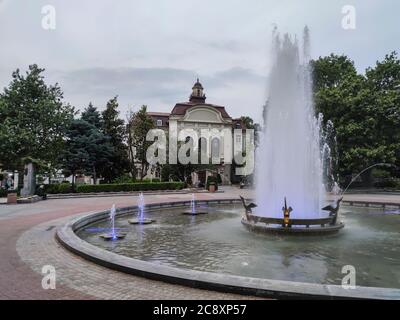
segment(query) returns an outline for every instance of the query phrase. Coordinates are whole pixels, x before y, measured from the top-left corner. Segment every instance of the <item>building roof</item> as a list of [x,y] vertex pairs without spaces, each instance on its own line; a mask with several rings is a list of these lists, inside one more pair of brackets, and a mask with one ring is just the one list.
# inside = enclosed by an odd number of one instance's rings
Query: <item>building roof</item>
[[171,115],[184,115],[188,109],[198,105],[199,106],[205,106],[213,108],[220,112],[223,118],[231,118],[227,112],[226,111],[224,106],[220,106],[212,104],[203,103],[189,102],[182,102],[176,104],[171,112]]
[[158,117],[156,116],[165,117],[165,116],[169,117],[170,113],[166,112],[147,112],[148,115]]

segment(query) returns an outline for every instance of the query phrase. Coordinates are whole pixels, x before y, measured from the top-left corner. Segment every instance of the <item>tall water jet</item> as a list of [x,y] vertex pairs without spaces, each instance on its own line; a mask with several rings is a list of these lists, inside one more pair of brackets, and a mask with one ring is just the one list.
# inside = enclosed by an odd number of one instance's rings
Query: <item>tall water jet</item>
[[289,217],[296,219],[309,219],[326,217],[328,214],[321,212],[324,202],[324,193],[320,141],[318,121],[315,116],[312,95],[312,79],[309,63],[310,59],[309,50],[309,30],[305,27],[303,41],[303,49],[301,54],[297,39],[285,34],[282,38],[275,30],[273,36],[273,52],[274,64],[270,74],[269,96],[263,132],[259,149],[256,158],[256,188],[257,206],[256,215],[261,216],[281,218],[283,202],[286,196],[288,206],[289,204],[293,209]]

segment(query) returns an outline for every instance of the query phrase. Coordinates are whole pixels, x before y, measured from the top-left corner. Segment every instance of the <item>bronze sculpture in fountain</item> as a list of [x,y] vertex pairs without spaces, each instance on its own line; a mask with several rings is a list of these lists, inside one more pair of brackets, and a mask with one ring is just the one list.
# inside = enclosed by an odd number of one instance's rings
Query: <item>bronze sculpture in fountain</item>
[[336,201],[336,206],[334,207],[331,205],[326,206],[322,208],[322,210],[329,211],[329,216],[333,218],[332,219],[331,225],[335,225],[337,221],[338,213],[340,207],[340,203],[343,199],[343,196]]
[[282,207],[282,209],[284,216],[283,222],[282,226],[285,227],[292,227],[289,224],[290,214],[293,210],[292,207],[289,206],[289,209],[287,206],[286,197],[284,197],[284,207]]
[[252,216],[252,209],[256,207],[257,207],[257,205],[253,203],[248,204],[247,205],[245,200],[241,195],[240,198],[245,209],[245,212],[247,220],[250,221],[254,220]]
[[291,218],[290,216],[292,211],[294,211],[292,207],[287,205],[286,196],[284,199],[284,206],[282,207],[283,217],[279,218],[257,215],[253,214],[252,209],[258,206],[254,203],[247,204],[244,198],[240,196],[241,201],[245,210],[245,216],[243,216],[241,221],[243,225],[251,231],[266,233],[275,233],[301,235],[317,235],[335,233],[344,227],[344,222],[337,222],[339,207],[342,198],[338,199],[335,206],[329,205],[321,209],[330,212],[329,217],[317,218]]

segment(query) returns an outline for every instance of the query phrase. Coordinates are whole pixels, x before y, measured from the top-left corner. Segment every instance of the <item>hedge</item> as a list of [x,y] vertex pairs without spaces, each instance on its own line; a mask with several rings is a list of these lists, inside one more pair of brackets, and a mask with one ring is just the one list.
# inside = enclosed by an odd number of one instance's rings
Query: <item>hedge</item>
[[373,184],[375,188],[389,188],[391,189],[400,188],[400,180],[394,179],[385,179],[387,180],[378,181]]
[[0,188],[0,198],[3,197],[7,197],[7,195],[8,193],[6,189]]
[[110,184],[88,185],[78,185],[75,192],[80,193],[105,192],[121,192],[138,191],[161,190],[176,190],[183,189],[185,183],[181,182],[158,182],[148,183],[136,183],[114,184]]
[[69,183],[61,183],[59,184],[45,184],[44,187],[45,192],[49,194],[55,194],[72,193],[72,185]]

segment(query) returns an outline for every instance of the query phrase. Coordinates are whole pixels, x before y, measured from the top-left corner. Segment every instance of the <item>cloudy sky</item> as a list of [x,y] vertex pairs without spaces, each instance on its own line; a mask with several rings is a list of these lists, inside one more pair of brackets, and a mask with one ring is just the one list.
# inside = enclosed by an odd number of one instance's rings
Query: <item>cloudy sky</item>
[[[356,67],[362,72],[392,50],[400,51],[400,1],[396,0],[301,0],[251,0],[247,1],[231,0],[83,0],[0,0],[0,88],[9,84],[12,71],[18,68],[25,71],[29,64],[35,63],[46,69],[46,78],[49,83],[58,82],[64,91],[66,100],[81,110],[91,101],[100,109],[104,108],[106,101],[115,95],[119,96],[122,118],[129,108],[136,108],[145,103],[151,111],[169,112],[176,102],[187,101],[193,83],[198,75],[205,88],[208,102],[227,106],[228,112],[234,117],[249,115],[256,119],[260,117],[262,105],[266,98],[268,73],[271,63],[270,45],[272,28],[277,25],[280,31],[300,35],[305,24],[311,29],[312,57],[334,53],[347,55],[355,61]],[[42,7],[46,5],[53,5],[56,11],[56,30],[45,30],[42,26]],[[342,29],[343,5],[353,5],[356,10],[356,28],[351,30]]]

